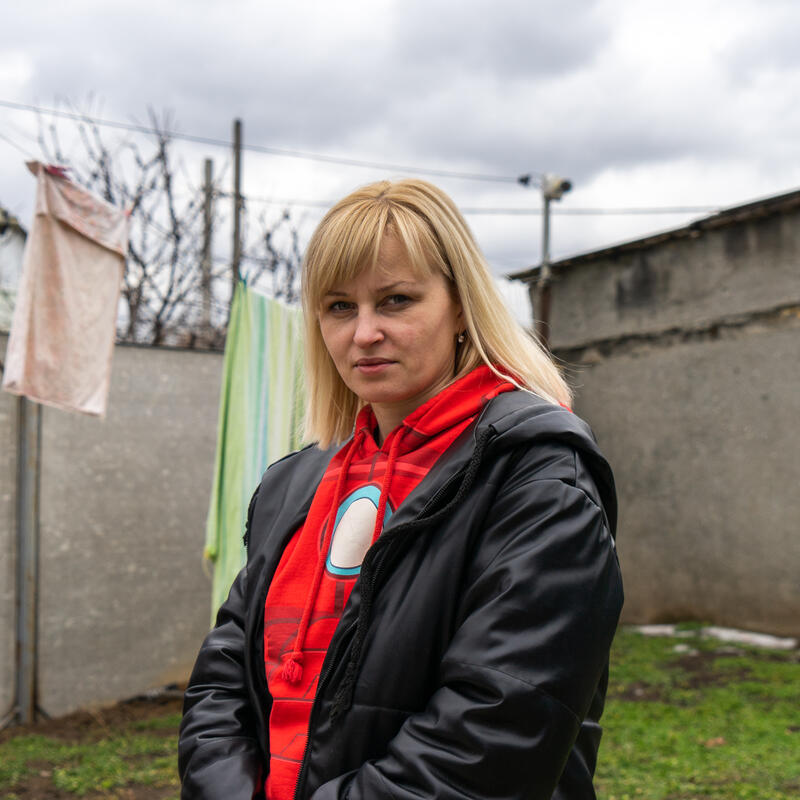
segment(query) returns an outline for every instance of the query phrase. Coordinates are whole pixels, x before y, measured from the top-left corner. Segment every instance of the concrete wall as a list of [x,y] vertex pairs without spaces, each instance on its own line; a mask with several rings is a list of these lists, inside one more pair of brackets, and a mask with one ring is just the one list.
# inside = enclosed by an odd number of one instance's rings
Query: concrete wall
[[[122,699],[171,682],[185,680],[209,623],[211,582],[203,572],[202,551],[213,468],[222,359],[218,353],[127,347],[115,350],[108,415],[105,420],[43,408],[40,526],[39,703],[49,714],[62,714],[79,707]],[[13,617],[13,594],[5,580],[0,595],[0,694],[9,706],[8,626]],[[13,484],[12,459],[4,450],[0,463],[3,491],[0,503],[3,543],[14,541],[13,509],[5,498]],[[3,410],[15,407],[15,398],[3,392],[0,398],[0,437],[12,426]],[[0,555],[2,576],[12,575],[13,547],[6,547]]]
[[797,543],[800,506],[800,215],[795,212],[721,228],[561,270],[553,287],[552,338],[555,353],[569,364],[576,395],[575,410],[589,421],[615,470],[620,501],[619,550],[626,590],[625,622],[650,622],[692,618],[786,635],[800,635],[800,548]]
[[579,263],[560,273],[553,290],[552,343],[555,349],[579,347],[605,339],[617,339],[631,335],[659,334],[667,330],[709,326],[722,320],[748,315],[784,305],[787,301],[800,299],[800,213],[794,212],[696,233],[696,237],[676,238],[645,249],[624,251],[603,260]]

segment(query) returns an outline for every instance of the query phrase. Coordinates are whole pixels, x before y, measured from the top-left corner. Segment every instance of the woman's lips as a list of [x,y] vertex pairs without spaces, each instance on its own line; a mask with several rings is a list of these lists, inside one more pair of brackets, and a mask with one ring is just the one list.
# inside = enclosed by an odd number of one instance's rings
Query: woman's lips
[[367,358],[356,361],[355,368],[363,374],[375,374],[383,371],[394,363],[396,363],[388,359],[370,358]]

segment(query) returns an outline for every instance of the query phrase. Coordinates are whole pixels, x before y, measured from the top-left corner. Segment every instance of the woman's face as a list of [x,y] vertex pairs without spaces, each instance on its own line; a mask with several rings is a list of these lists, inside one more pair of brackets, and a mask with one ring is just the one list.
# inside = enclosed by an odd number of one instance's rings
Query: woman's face
[[383,438],[412,411],[453,380],[456,336],[463,328],[461,305],[454,297],[448,282],[438,270],[425,278],[416,276],[403,245],[394,236],[386,235],[382,244],[376,266],[364,271],[351,281],[334,286],[323,298],[319,314],[319,322],[323,340],[343,381],[360,399],[371,404]]

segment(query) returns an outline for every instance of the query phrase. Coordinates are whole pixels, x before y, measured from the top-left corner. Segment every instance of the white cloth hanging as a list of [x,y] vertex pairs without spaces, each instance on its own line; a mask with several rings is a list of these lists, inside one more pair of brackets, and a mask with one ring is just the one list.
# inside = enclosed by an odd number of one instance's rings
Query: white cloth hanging
[[66,178],[61,171],[34,161],[26,164],[37,179],[35,215],[24,253],[23,268],[6,355],[2,389],[54,407],[101,416],[105,416],[110,379],[118,303],[128,240],[128,218],[123,212]]

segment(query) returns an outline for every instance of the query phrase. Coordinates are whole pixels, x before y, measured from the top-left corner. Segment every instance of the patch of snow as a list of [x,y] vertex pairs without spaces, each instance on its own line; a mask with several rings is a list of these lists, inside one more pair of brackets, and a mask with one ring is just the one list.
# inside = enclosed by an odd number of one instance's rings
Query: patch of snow
[[647,625],[630,626],[634,631],[647,636],[666,636],[682,638],[688,638],[696,635],[696,631],[692,630],[678,630],[676,625],[672,624],[645,624]]
[[631,626],[633,630],[641,634],[648,636],[674,636],[676,632],[676,626],[668,624],[652,624],[648,625]]
[[[767,634],[716,626],[707,626],[697,630],[679,630],[675,624],[649,624],[642,625],[630,626],[632,630],[646,636],[666,636],[684,638],[689,638],[699,636],[716,639],[723,642],[748,645],[765,648],[784,650],[798,649],[799,643],[797,638],[779,637]],[[675,652],[689,652],[689,650],[677,649],[688,647],[687,645],[676,645]]]
[[709,626],[701,629],[701,635],[721,641],[774,649],[787,650],[798,648],[798,642],[797,638],[779,637],[767,634],[745,631],[729,628],[714,626]]

